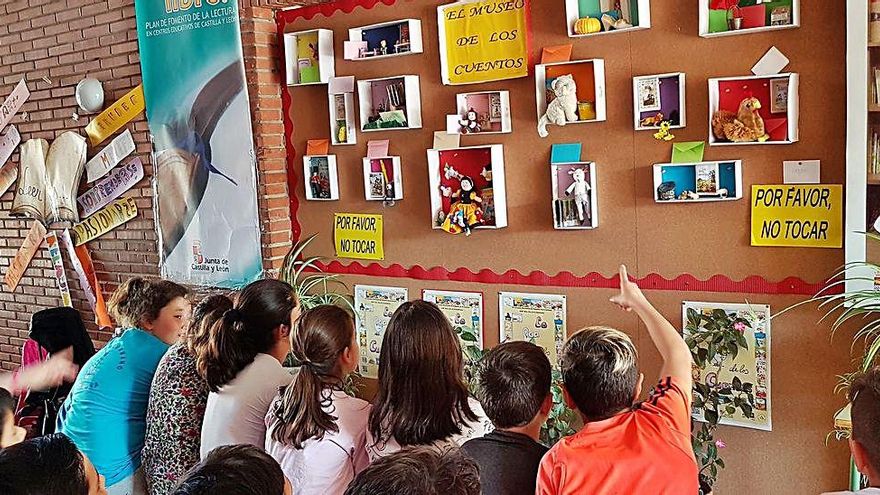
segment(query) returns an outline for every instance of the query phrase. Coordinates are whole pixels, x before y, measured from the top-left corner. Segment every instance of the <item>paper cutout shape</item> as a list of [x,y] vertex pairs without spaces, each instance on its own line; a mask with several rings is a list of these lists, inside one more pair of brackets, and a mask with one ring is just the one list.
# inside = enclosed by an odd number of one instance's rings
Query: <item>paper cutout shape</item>
[[744,6],[739,9],[742,16],[742,22],[741,29],[747,29],[763,27],[766,25],[766,9],[764,5],[755,5],[751,6]]
[[385,157],[389,156],[388,152],[389,150],[389,140],[372,140],[368,142],[367,158],[378,158]]
[[703,161],[703,159],[705,148],[705,141],[699,141],[697,142],[684,142],[674,143],[672,147],[672,158],[671,163],[675,164],[680,163],[699,163]]
[[77,198],[83,217],[87,217],[105,206],[135,185],[144,177],[143,166],[140,157],[135,157],[123,166],[113,169],[107,177]]
[[20,144],[21,140],[20,134],[14,125],[10,125],[3,134],[0,134],[0,167],[2,167],[12,155],[16,147]]
[[576,163],[581,161],[582,145],[581,143],[567,143],[563,144],[553,144],[551,150],[551,163]]
[[45,237],[50,258],[52,260],[54,273],[57,285],[58,285],[62,300],[62,305],[66,307],[73,307],[70,293],[60,248],[57,234],[54,232],[49,232]]
[[355,80],[354,76],[343,76],[341,77],[336,77],[330,78],[328,85],[328,94],[336,94],[353,93],[355,86]]
[[99,144],[122,127],[137,115],[144,111],[144,102],[143,85],[138,85],[103,111],[86,126],[86,132],[89,137],[90,143],[94,146]]
[[72,266],[79,280],[87,301],[95,316],[95,320],[99,328],[113,327],[113,322],[109,315],[99,282],[90,256],[86,247],[82,246],[75,248],[68,229],[65,229],[60,236],[60,240],[68,254]]
[[366,51],[368,47],[368,43],[365,41],[358,42],[346,41],[344,43],[344,60],[356,60],[360,58],[362,51]]
[[544,47],[542,51],[541,64],[544,64],[560,62],[567,62],[571,60],[572,50],[572,44],[566,44],[568,45],[563,45]]
[[133,198],[128,197],[117,200],[72,227],[74,246],[80,246],[94,239],[103,235],[121,225],[131,220],[137,216],[137,207]]
[[14,184],[18,177],[18,167],[13,163],[9,163],[0,168],[0,196],[4,195]]
[[774,75],[778,74],[789,64],[790,60],[776,47],[772,46],[759,61],[755,64],[751,70],[756,75],[763,76]]
[[133,138],[129,129],[127,129],[115,138],[109,144],[86,163],[86,168],[87,182],[91,183],[105,175],[126,157],[135,151],[136,147]]
[[46,225],[53,226],[69,227],[80,220],[77,210],[76,201],[76,196],[86,160],[87,150],[86,139],[76,132],[68,131],[63,133],[54,140],[49,148],[46,159],[46,209],[44,213]]
[[46,207],[46,191],[47,187],[46,174],[46,160],[49,148],[48,140],[38,138],[26,140],[20,147],[19,160],[18,184],[10,212],[10,216],[17,217],[31,218],[43,220]]
[[784,184],[820,184],[820,160],[803,160],[801,161],[783,161],[783,168]]
[[29,265],[33,257],[43,242],[47,232],[42,223],[38,221],[34,221],[22,244],[10,264],[4,277],[5,286],[11,293],[15,290]]
[[319,155],[327,155],[329,152],[329,139],[317,139],[313,140],[308,140],[307,144],[307,148],[306,155],[310,156]]
[[460,139],[461,135],[457,133],[452,134],[442,131],[434,131],[433,149],[452,149],[460,147]]
[[709,11],[709,33],[725,32],[729,30],[728,23],[728,11],[725,9],[713,9]]
[[778,118],[776,119],[764,119],[765,127],[765,131],[770,137],[770,141],[788,141],[788,125],[787,118]]
[[0,107],[0,132],[8,124],[30,95],[24,78],[22,78]]

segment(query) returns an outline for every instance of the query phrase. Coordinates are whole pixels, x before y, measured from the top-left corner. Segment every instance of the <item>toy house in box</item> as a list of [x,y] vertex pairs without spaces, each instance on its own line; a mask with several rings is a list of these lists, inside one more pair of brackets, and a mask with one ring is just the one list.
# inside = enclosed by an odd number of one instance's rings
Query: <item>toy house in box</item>
[[670,73],[668,74],[638,76],[633,78],[634,120],[634,130],[656,130],[665,121],[670,123],[670,128],[682,128],[686,127],[685,96],[685,73]]
[[388,156],[386,157],[364,157],[363,164],[365,199],[369,201],[382,201],[391,202],[403,199],[403,190],[401,161],[399,156]]
[[583,37],[611,33],[646,29],[651,27],[650,0],[565,0],[567,27],[569,37]]
[[339,200],[339,195],[336,155],[307,155],[303,157],[304,164],[303,169],[303,174],[305,189],[305,196],[306,200],[323,201]]
[[800,26],[800,0],[766,0],[757,2],[753,0],[699,0],[699,34],[703,37],[727,36],[783,29],[795,28]]
[[503,145],[487,145],[439,150],[433,149],[427,150],[428,161],[432,226],[436,229],[443,228],[451,211],[460,200],[462,193],[461,179],[470,178],[473,184],[473,190],[481,200],[479,204],[481,222],[477,228],[488,229],[499,229],[507,226],[507,213]]
[[499,134],[512,132],[509,91],[487,91],[485,92],[467,93],[457,94],[457,115],[447,115],[447,134]]
[[576,83],[578,106],[577,112],[579,120],[571,123],[597,122],[606,120],[605,81],[605,71],[604,60],[600,59],[587,60],[535,65],[537,114],[539,119],[545,114],[548,104],[556,97],[551,87],[553,80],[560,76],[571,75]]
[[333,145],[353,145],[357,143],[357,138],[355,118],[355,108],[353,91],[341,91],[334,88],[334,81],[338,80],[343,78],[333,78],[329,84],[328,99],[328,106],[330,117],[330,131],[331,141]]
[[554,228],[560,230],[583,230],[596,228],[598,224],[596,185],[596,166],[594,162],[580,162],[576,163],[551,163],[551,180],[552,188]]
[[362,60],[376,58],[383,58],[422,53],[423,49],[421,21],[417,19],[405,19],[349,29],[349,40],[345,43],[346,49],[345,56],[346,60]]
[[364,132],[386,130],[401,130],[422,128],[422,123],[419,76],[410,75],[378,79],[362,80],[358,81],[358,93],[360,109],[360,119],[361,127]]
[[654,197],[656,202],[661,203],[728,201],[742,199],[742,179],[741,160],[734,161],[706,162],[687,164],[657,164],[653,165],[654,187]]
[[316,30],[288,33],[284,33],[286,82],[288,86],[293,86],[317,84],[327,84],[331,78],[335,76],[335,68],[332,30],[318,29]]
[[797,73],[786,73],[768,76],[753,76],[709,79],[709,145],[790,144],[798,141],[799,100],[798,96],[799,78]]

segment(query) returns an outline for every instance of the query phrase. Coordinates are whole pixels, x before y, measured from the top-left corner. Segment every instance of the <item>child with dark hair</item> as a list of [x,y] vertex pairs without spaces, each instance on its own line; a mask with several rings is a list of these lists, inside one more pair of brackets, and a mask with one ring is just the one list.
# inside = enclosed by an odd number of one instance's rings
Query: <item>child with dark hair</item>
[[870,480],[872,486],[856,492],[847,491],[825,494],[829,495],[880,495],[880,367],[875,367],[870,370],[856,377],[850,387],[848,392],[851,408],[852,433],[849,442],[853,460],[859,472]]
[[492,420],[495,430],[482,437],[469,440],[461,447],[464,453],[475,460],[479,466],[483,495],[501,495],[527,493],[534,493],[539,465],[548,449],[538,442],[540,431],[552,406],[551,384],[552,374],[550,361],[541,348],[529,342],[515,341],[501,344],[487,353],[480,364],[478,397],[487,416]]
[[4,495],[107,495],[103,477],[99,474],[87,456],[78,450],[75,444],[63,434],[55,434],[25,441],[16,445],[0,450],[0,492]]
[[471,459],[463,454],[456,448],[441,448],[422,446],[408,448],[398,451],[376,461],[357,476],[344,493],[344,495],[480,495],[480,477],[478,465]]
[[0,387],[0,449],[19,443],[24,440],[26,433],[24,429],[15,425],[15,398],[5,389]]
[[220,319],[226,311],[232,308],[232,301],[224,295],[213,295],[204,299],[195,307],[185,335],[166,352],[159,364],[152,382],[146,420],[147,424],[143,455],[144,472],[148,490],[151,495],[166,495],[187,471],[198,463],[200,456],[201,428],[209,392],[207,383],[198,373],[196,365],[196,355],[201,347],[206,344],[210,327]]
[[200,454],[202,458],[214,448],[225,445],[247,444],[264,448],[266,432],[265,418],[271,403],[280,388],[290,384],[291,374],[281,365],[291,350],[289,338],[292,324],[299,317],[300,307],[293,287],[282,281],[267,279],[248,284],[238,295],[232,308],[224,312],[222,317],[211,326],[206,343],[198,349],[197,366],[199,373],[206,381],[210,391],[202,426]]
[[361,399],[348,396],[342,389],[345,377],[357,368],[359,352],[353,317],[343,309],[336,306],[320,306],[304,312],[295,325],[291,337],[292,354],[301,364],[300,370],[290,385],[277,396],[266,418],[267,428],[266,451],[279,462],[285,474],[295,487],[298,495],[341,495],[350,481],[369,464],[365,446],[369,404]]
[[378,377],[379,385],[373,408],[370,413],[367,446],[372,461],[408,446],[424,445],[445,446],[458,446],[471,438],[479,436],[491,428],[478,402],[470,397],[463,377],[463,360],[459,339],[446,316],[433,303],[417,300],[404,303],[393,313],[387,328],[380,353]]
[[176,487],[171,490],[170,495],[292,495],[292,489],[277,463],[261,449],[250,445],[221,446],[213,450],[182,479]]
[[640,393],[643,376],[639,373],[636,350],[630,338],[621,331],[605,327],[586,328],[569,337],[561,352],[560,361],[564,384],[563,392],[567,404],[580,413],[585,425],[581,431],[558,442],[541,461],[537,495],[553,495],[583,493],[649,493],[694,494],[698,492],[698,471],[690,440],[690,421],[692,378],[691,372],[692,362],[690,351],[679,333],[647,300],[637,285],[629,281],[625,266],[620,267],[621,292],[610,300],[626,311],[634,311],[643,322],[662,359],[660,381],[646,402],[635,403]]
[[122,334],[109,342],[85,364],[58,415],[58,431],[67,435],[107,479],[108,491],[111,495],[145,493],[143,473],[141,469],[141,453],[144,443],[146,424],[146,412],[152,379],[160,360],[170,345],[175,342],[188,321],[191,307],[186,288],[168,281],[152,281],[134,277],[119,287],[109,302],[109,308],[116,321],[125,328]]

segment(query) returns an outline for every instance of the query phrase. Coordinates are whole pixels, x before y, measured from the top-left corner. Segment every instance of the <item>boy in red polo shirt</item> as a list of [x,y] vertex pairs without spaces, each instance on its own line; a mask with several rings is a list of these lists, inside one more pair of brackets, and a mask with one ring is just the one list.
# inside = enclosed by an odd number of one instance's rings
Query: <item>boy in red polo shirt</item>
[[581,329],[567,340],[560,357],[566,404],[579,412],[585,424],[582,430],[556,444],[542,460],[538,480],[537,495],[612,494],[637,494],[690,495],[698,493],[698,471],[690,440],[690,415],[692,380],[690,351],[678,332],[647,300],[636,284],[629,281],[625,266],[620,266],[621,292],[610,300],[625,310],[635,312],[643,322],[663,361],[659,382],[646,402],[635,403],[641,391],[643,376],[638,369],[636,351],[630,338],[622,332],[604,326]]

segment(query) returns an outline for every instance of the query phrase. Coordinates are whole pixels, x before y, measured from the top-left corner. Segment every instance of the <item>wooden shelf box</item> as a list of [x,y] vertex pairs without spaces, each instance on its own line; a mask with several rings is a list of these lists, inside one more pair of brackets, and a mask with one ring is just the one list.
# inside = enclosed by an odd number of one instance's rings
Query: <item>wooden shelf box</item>
[[423,53],[422,29],[420,19],[403,19],[349,29],[349,40],[345,42],[345,60],[366,60],[404,56]]
[[369,201],[387,201],[403,199],[403,187],[401,161],[399,156],[388,156],[386,157],[363,158],[363,171],[364,177],[365,199]]
[[457,114],[447,116],[447,134],[462,134],[460,122],[472,108],[476,112],[480,126],[480,130],[477,134],[500,134],[512,132],[512,124],[509,91],[486,91],[484,92],[466,93],[458,94],[456,99],[457,103]]
[[[651,27],[650,0],[620,0],[620,11],[615,10],[615,0],[565,0],[568,37],[583,37],[647,29]],[[599,20],[601,31],[590,33],[576,33],[576,24],[579,19],[591,18]],[[622,18],[632,26],[618,29],[611,28],[607,31],[600,19],[607,13],[616,20]]]
[[686,124],[686,112],[685,73],[678,72],[665,74],[638,76],[633,78],[634,128],[638,131],[643,130],[658,130],[662,121],[669,121],[671,129],[685,128]]
[[[799,76],[795,73],[783,73],[778,75],[733,77],[709,79],[709,144],[714,146],[719,145],[760,145],[791,144],[798,141],[799,102]],[[736,114],[742,101],[750,97],[757,98],[761,105],[758,111],[764,121],[765,133],[770,136],[766,141],[732,142],[716,138],[712,129],[713,116],[717,110],[722,109]]]
[[579,121],[567,123],[572,124],[606,121],[605,78],[605,67],[603,59],[591,59],[547,64],[539,64],[535,66],[537,114],[539,120],[546,111],[548,103],[555,98],[549,84],[559,76],[570,74],[574,77],[577,86],[578,108]]
[[[558,230],[590,230],[598,227],[597,176],[596,166],[594,162],[575,162],[571,163],[551,163],[551,181],[552,187],[554,228]],[[588,185],[587,200],[579,206],[576,187],[573,176],[577,170],[583,171],[585,180]]]
[[[692,163],[669,163],[657,164],[653,165],[654,191],[654,200],[659,203],[684,203],[730,201],[742,199],[742,162],[738,160]],[[697,195],[689,199],[679,199],[685,191]],[[674,189],[662,188],[670,196],[661,195],[661,185],[674,186]]]
[[334,145],[353,145],[357,143],[357,127],[355,118],[356,112],[353,92],[328,92],[328,102],[331,143]]
[[303,158],[303,174],[306,200],[315,201],[328,201],[339,200],[339,191],[336,155],[305,155]]
[[335,67],[332,31],[327,29],[309,30],[284,34],[286,80],[287,86],[300,86],[318,84],[327,84],[331,78],[335,76]]
[[507,210],[503,145],[488,145],[438,150],[434,149],[427,150],[430,191],[431,221],[434,229],[440,229],[443,220],[455,201],[452,196],[459,190],[461,176],[467,176],[474,180],[475,188],[482,199],[483,223],[478,229],[497,229],[507,227]]
[[422,127],[421,102],[419,76],[413,75],[405,75],[378,79],[358,80],[358,91],[361,131],[366,132],[417,129]]
[[739,7],[742,18],[739,29],[732,29],[729,20],[731,14],[728,10],[711,8],[711,0],[699,0],[699,36],[708,38],[714,37],[740,35],[785,29],[796,28],[800,26],[800,0],[773,0],[749,6]]

